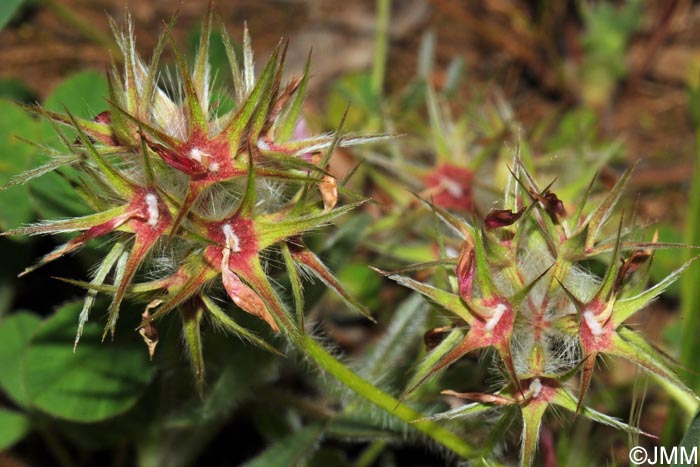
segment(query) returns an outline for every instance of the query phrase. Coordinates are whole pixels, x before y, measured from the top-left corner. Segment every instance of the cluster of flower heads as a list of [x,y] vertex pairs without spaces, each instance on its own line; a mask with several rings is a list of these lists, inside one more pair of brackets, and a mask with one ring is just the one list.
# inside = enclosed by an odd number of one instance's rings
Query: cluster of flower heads
[[[80,232],[24,272],[59,258],[98,238],[108,236],[114,241],[89,282],[65,279],[88,289],[79,322],[76,344],[99,292],[112,296],[104,335],[113,334],[123,299],[134,295],[148,301],[139,330],[152,353],[158,340],[154,321],[175,309],[179,312],[200,391],[204,373],[200,327],[204,315],[223,328],[269,350],[275,350],[224,312],[213,297],[219,283],[234,304],[300,344],[303,332],[303,299],[298,268],[314,274],[353,308],[367,315],[367,310],[344,290],[318,257],[304,245],[301,234],[324,225],[362,203],[363,199],[337,208],[339,186],[326,169],[333,148],[383,139],[379,137],[344,137],[337,133],[311,137],[305,135],[300,114],[308,78],[308,64],[304,75],[282,84],[286,45],[279,44],[256,80],[248,30],[244,34],[242,57],[237,56],[227,34],[222,34],[234,85],[230,111],[213,90],[208,60],[211,19],[209,14],[191,69],[173,44],[178,74],[167,87],[159,77],[158,62],[167,42],[173,42],[168,24],[148,64],[135,53],[133,27],[122,30],[113,25],[125,64],[110,71],[109,109],[90,120],[37,108],[30,109],[54,124],[68,151],[49,150],[53,160],[16,178],[10,185],[24,182],[56,169],[69,168],[94,214],[72,219],[47,221],[8,232],[4,235]],[[454,291],[443,290],[403,275],[417,266],[385,275],[427,297],[465,322],[467,331],[456,327],[428,356],[434,364],[421,365],[404,397],[466,354],[482,348],[495,348],[507,376],[505,385],[495,394],[444,392],[474,402],[438,415],[434,419],[449,419],[483,411],[495,405],[518,405],[524,421],[521,464],[532,464],[543,414],[550,405],[557,405],[623,429],[636,430],[582,404],[600,354],[625,358],[692,394],[674,372],[674,363],[623,322],[658,296],[682,273],[688,263],[651,288],[645,288],[654,248],[670,245],[636,240],[634,228],[624,228],[621,218],[616,234],[609,236],[606,228],[629,176],[628,172],[594,208],[586,209],[586,195],[574,216],[568,216],[560,199],[547,187],[542,189],[520,164],[515,164],[503,209],[490,212],[479,227],[451,214],[448,210],[473,211],[472,171],[456,166],[447,157],[423,177],[431,207],[463,241],[459,256],[432,262],[425,267],[446,266],[453,274]],[[286,310],[265,271],[270,254],[280,254],[291,281],[296,307],[296,318]],[[589,273],[581,263],[604,254],[612,255],[604,278]],[[576,396],[564,383],[580,373],[580,390]],[[151,280],[135,283],[138,272],[150,271]],[[159,255],[162,267],[151,267]]]
[[[209,294],[218,282],[239,308],[264,320],[275,332],[282,331],[297,343],[303,332],[301,287],[298,268],[312,273],[340,295],[351,307],[367,315],[366,308],[351,298],[317,256],[304,245],[300,234],[321,227],[364,201],[358,200],[338,208],[338,183],[326,170],[333,148],[380,139],[331,135],[307,136],[300,113],[308,78],[308,63],[303,76],[282,83],[286,44],[280,42],[256,80],[248,29],[244,33],[242,57],[238,56],[227,34],[222,34],[235,90],[229,98],[232,110],[224,112],[220,93],[213,93],[208,58],[212,14],[205,23],[192,68],[188,66],[173,42],[178,75],[165,87],[158,73],[158,62],[166,43],[173,41],[168,24],[148,64],[135,53],[134,35],[130,20],[125,31],[111,24],[123,55],[123,67],[114,66],[109,76],[109,109],[92,120],[47,111],[37,106],[30,109],[52,122],[67,148],[66,154],[52,150],[52,161],[19,177],[11,184],[20,183],[53,170],[70,167],[95,214],[64,220],[45,221],[4,234],[48,234],[80,232],[77,236],[47,255],[27,272],[79,248],[94,239],[109,236],[114,242],[89,282],[67,280],[89,289],[79,321],[76,346],[98,292],[112,295],[105,335],[114,332],[122,300],[129,294],[149,300],[140,329],[152,353],[158,340],[154,321],[174,309],[179,311],[195,372],[201,389],[203,366],[200,325],[205,312],[218,325],[258,345],[271,349],[266,343],[228,317]],[[285,308],[265,271],[269,254],[281,254],[292,280],[298,315],[294,319]],[[149,271],[153,280],[135,284],[138,271]],[[152,268],[152,258],[157,257],[168,267]],[[66,134],[65,127],[78,135],[74,142]]]
[[[473,402],[438,415],[432,419],[450,419],[481,412],[495,406],[518,406],[522,415],[523,427],[521,465],[532,465],[542,418],[548,406],[556,405],[606,424],[640,433],[638,430],[582,405],[599,355],[609,355],[626,359],[696,397],[674,372],[675,363],[625,324],[626,320],[657,297],[688,267],[688,263],[651,288],[646,288],[654,248],[677,246],[639,240],[636,226],[624,228],[621,215],[615,234],[611,235],[606,228],[630,174],[625,173],[610,192],[594,207],[586,209],[589,190],[574,216],[567,215],[562,202],[548,187],[542,189],[520,164],[516,164],[505,198],[504,209],[491,211],[480,226],[475,226],[433,204],[426,202],[461,239],[462,245],[458,257],[414,266],[402,271],[382,272],[395,281],[420,293],[456,316],[467,324],[454,329],[425,359],[431,364],[421,365],[403,397],[407,397],[423,383],[465,355],[479,349],[494,348],[506,374],[506,384],[494,394],[443,392]],[[452,273],[453,292],[405,276],[406,271],[436,266],[447,267]],[[611,256],[604,278],[596,277],[581,262],[607,254]],[[578,373],[581,378],[577,396],[564,383]]]

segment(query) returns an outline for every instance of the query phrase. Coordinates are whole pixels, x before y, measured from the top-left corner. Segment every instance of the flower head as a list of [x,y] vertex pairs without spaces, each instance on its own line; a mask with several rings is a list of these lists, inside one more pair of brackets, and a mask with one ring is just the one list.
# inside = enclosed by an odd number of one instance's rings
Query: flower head
[[[430,208],[461,237],[462,247],[459,257],[428,263],[425,267],[446,266],[453,275],[454,290],[443,290],[399,273],[383,273],[397,282],[419,292],[453,314],[467,327],[461,338],[436,347],[426,359],[434,364],[421,366],[404,395],[408,396],[426,381],[465,355],[479,349],[493,347],[500,357],[508,381],[497,394],[448,393],[475,403],[434,417],[449,418],[464,415],[495,405],[520,405],[524,426],[522,465],[530,465],[533,459],[540,423],[546,408],[553,404],[574,412],[581,412],[596,420],[634,431],[625,425],[585,407],[584,402],[598,356],[606,354],[627,359],[697,398],[676,374],[673,362],[625,324],[626,320],[665,290],[687,267],[690,262],[653,287],[646,289],[650,260],[656,248],[683,246],[637,240],[635,227],[624,229],[622,218],[612,237],[604,231],[629,177],[628,171],[601,201],[586,212],[585,199],[573,217],[569,217],[560,200],[548,187],[540,188],[532,176],[518,164],[511,176],[512,191],[506,193],[504,208],[489,213],[480,225],[474,225],[427,201]],[[583,268],[581,263],[603,255],[612,255],[603,278],[597,278]],[[567,380],[580,371],[581,382],[577,396],[564,386]]]
[[[238,308],[265,321],[273,331],[283,333],[296,343],[302,342],[303,314],[294,319],[285,308],[267,272],[269,258],[281,254],[292,281],[298,281],[298,267],[316,275],[353,307],[368,316],[367,310],[354,300],[302,241],[303,233],[322,227],[363,202],[339,206],[337,182],[326,170],[334,148],[378,140],[384,137],[349,137],[338,134],[311,136],[298,130],[309,70],[285,84],[281,81],[287,43],[277,44],[259,78],[255,77],[249,33],[244,31],[242,61],[225,33],[223,37],[235,90],[226,97],[232,101],[232,110],[222,112],[221,93],[213,93],[208,58],[212,15],[207,16],[192,68],[187,66],[170,33],[173,23],[168,24],[148,64],[135,51],[133,25],[121,29],[112,21],[114,33],[123,55],[123,67],[114,66],[109,76],[109,109],[90,120],[31,107],[54,125],[70,153],[58,155],[44,167],[20,175],[11,185],[68,165],[75,170],[95,214],[68,220],[47,221],[3,233],[7,235],[79,232],[77,236],[41,259],[31,270],[75,250],[94,239],[105,237],[115,240],[90,281],[64,280],[89,289],[79,321],[76,344],[98,293],[112,295],[105,335],[114,332],[121,302],[128,296],[148,301],[139,330],[152,353],[157,342],[156,320],[177,309],[200,391],[204,372],[200,328],[205,313],[215,324],[273,352],[274,348],[235,322],[212,298],[220,288]],[[146,269],[154,250],[174,263],[172,271],[146,281],[134,280]],[[167,43],[173,46],[178,75],[165,87],[158,72],[159,59]],[[61,127],[77,132],[79,138],[72,143]]]

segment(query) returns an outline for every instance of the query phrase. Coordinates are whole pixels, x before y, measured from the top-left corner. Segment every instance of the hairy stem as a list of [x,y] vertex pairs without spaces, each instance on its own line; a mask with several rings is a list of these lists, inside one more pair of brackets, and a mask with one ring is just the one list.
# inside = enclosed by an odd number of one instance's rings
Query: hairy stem
[[436,442],[466,459],[472,459],[478,456],[478,450],[467,443],[449,430],[431,421],[415,421],[424,418],[424,415],[412,409],[391,396],[385,393],[353,372],[330,354],[317,342],[307,335],[304,342],[307,354],[322,368],[348,387],[370,402],[422,432]]

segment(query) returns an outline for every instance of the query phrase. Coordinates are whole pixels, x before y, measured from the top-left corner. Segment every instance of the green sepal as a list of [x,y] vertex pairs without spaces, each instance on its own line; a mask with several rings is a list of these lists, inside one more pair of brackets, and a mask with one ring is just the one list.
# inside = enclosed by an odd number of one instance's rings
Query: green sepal
[[369,310],[346,290],[333,274],[312,251],[302,246],[302,249],[292,252],[292,256],[297,263],[306,269],[323,282],[325,286],[334,291],[352,310],[357,312],[371,321],[376,323]]
[[235,335],[241,339],[276,355],[284,357],[284,355],[254,333],[237,323],[222,309],[215,303],[215,301],[205,294],[201,294],[200,297],[209,313],[213,325],[219,327],[225,331]]
[[402,285],[418,292],[432,301],[463,319],[467,323],[472,323],[475,318],[467,309],[458,295],[454,294],[421,282],[415,280],[409,277],[385,271],[372,267],[372,269],[394,281]]
[[204,115],[208,115],[208,109],[209,103],[207,99],[210,91],[208,87],[210,83],[209,68],[209,55],[212,17],[212,4],[210,1],[206,17],[204,21],[196,54],[194,68],[192,75],[193,86],[199,99],[200,105]]
[[300,84],[296,91],[294,98],[279,121],[276,131],[276,140],[281,142],[288,141],[291,137],[301,114],[301,110],[305,97],[309,74],[311,57],[311,53],[309,53]]
[[115,169],[96,149],[89,137],[83,130],[73,115],[66,109],[67,114],[73,123],[81,141],[86,148],[90,157],[96,164],[102,173],[108,180],[112,189],[113,189],[125,199],[130,199],[134,192],[134,184],[130,181],[120,172]]
[[461,329],[455,328],[435,348],[430,351],[418,365],[414,374],[406,385],[406,389],[399,399],[401,402],[409,396],[431,377],[435,375],[432,370],[446,354],[455,348],[464,338],[464,334]]
[[177,46],[171,32],[167,30],[166,34],[171,44],[177,67],[179,72],[179,76],[183,83],[185,103],[185,108],[187,112],[190,136],[196,129],[207,136],[209,131],[207,121],[207,117],[201,103],[202,96],[198,95],[184,59]]
[[698,257],[696,256],[685,263],[652,287],[643,291],[635,296],[623,299],[619,299],[614,303],[612,313],[613,327],[617,328],[619,326],[632,315],[645,307],[652,301],[665,291],[671,284],[677,280],[680,276]]
[[287,311],[270,283],[264,270],[257,257],[251,261],[249,270],[246,274],[240,271],[235,271],[254,291],[264,302],[281,330],[296,344],[302,346],[304,330],[297,327],[296,323],[290,318]]
[[[240,146],[243,134],[248,125],[250,120],[262,97],[272,85],[271,81],[273,78],[278,61],[280,49],[279,43],[274,50],[259,79],[252,90],[248,95],[246,100],[238,109],[222,132],[227,136],[230,146],[234,152]],[[248,73],[245,69],[246,83],[248,79]]]
[[227,32],[222,20],[219,18],[219,28],[222,32],[221,36],[222,40],[229,64],[231,74],[234,88],[236,105],[239,105],[243,102],[247,94],[244,82],[240,72],[240,68],[236,54],[230,37]]
[[257,217],[255,221],[255,228],[258,240],[259,249],[262,250],[286,238],[306,232],[320,227],[338,217],[364,204],[365,200],[359,202],[353,203],[325,212],[289,219],[279,219],[274,215],[266,215]]
[[83,306],[80,313],[78,327],[74,343],[74,353],[82,334],[85,324],[89,318],[89,314],[99,291],[93,286],[101,286],[107,278],[107,276],[123,253],[126,247],[125,242],[121,241],[114,244],[102,261],[89,285],[92,288],[89,288],[83,303]]
[[604,199],[584,221],[583,226],[588,229],[585,244],[586,249],[593,247],[600,232],[600,231],[618,202],[623,191],[629,179],[633,169],[628,169],[616,183]]
[[648,371],[671,383],[678,388],[692,396],[697,400],[700,400],[696,394],[679,378],[674,370],[670,367],[673,363],[669,358],[656,349],[642,337],[636,333],[622,326],[612,335],[612,344],[610,349],[606,353],[627,359]]
[[300,275],[291,253],[287,242],[280,242],[280,248],[285,264],[286,269],[290,280],[295,306],[295,310],[298,329],[304,329],[304,299],[302,291],[302,284]]

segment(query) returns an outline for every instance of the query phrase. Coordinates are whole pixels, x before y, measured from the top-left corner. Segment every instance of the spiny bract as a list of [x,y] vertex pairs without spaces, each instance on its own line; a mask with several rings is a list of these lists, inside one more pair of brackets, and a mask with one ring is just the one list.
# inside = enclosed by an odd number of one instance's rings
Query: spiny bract
[[[304,123],[300,113],[308,78],[308,62],[303,76],[281,83],[287,44],[279,43],[256,80],[248,29],[244,32],[242,57],[238,57],[228,35],[222,34],[234,87],[232,95],[213,91],[208,55],[212,17],[210,13],[204,27],[191,70],[173,43],[177,76],[163,82],[157,68],[166,43],[173,42],[170,22],[147,65],[135,52],[133,27],[128,17],[126,31],[111,23],[123,56],[123,67],[113,66],[109,78],[108,110],[90,120],[30,107],[53,124],[69,152],[54,154],[50,163],[17,177],[10,186],[57,169],[68,170],[96,214],[73,219],[48,221],[10,231],[3,235],[81,232],[49,254],[23,274],[79,248],[91,240],[109,235],[114,241],[90,282],[66,280],[88,289],[75,342],[76,346],[98,292],[112,295],[105,335],[114,332],[121,304],[126,295],[137,295],[149,301],[139,329],[152,354],[158,339],[153,321],[176,308],[181,315],[189,353],[201,392],[203,365],[200,325],[205,312],[213,323],[255,344],[274,350],[264,341],[236,323],[209,295],[210,285],[220,282],[233,303],[243,310],[264,320],[276,333],[281,330],[298,344],[304,329],[298,266],[309,271],[338,293],[349,305],[367,315],[366,309],[350,297],[316,255],[304,246],[300,234],[323,226],[364,201],[360,200],[338,208],[338,183],[326,170],[333,148],[377,140],[383,137],[350,137],[333,134],[311,137],[303,134]],[[267,258],[280,252],[292,281],[298,318],[290,317],[266,274]],[[155,255],[166,268],[150,267],[152,281],[133,283],[136,275]],[[78,134],[74,141],[61,127]]]
[[[549,406],[556,405],[603,423],[634,432],[639,430],[585,406],[583,402],[599,355],[610,355],[627,359],[697,398],[675,373],[674,362],[624,324],[627,319],[655,299],[688,267],[689,262],[653,287],[645,289],[654,248],[681,246],[640,241],[637,227],[624,228],[621,216],[615,234],[606,233],[608,223],[630,174],[626,172],[606,196],[589,211],[585,205],[593,183],[574,216],[568,216],[560,199],[547,187],[542,190],[521,164],[516,164],[505,197],[504,209],[491,211],[480,226],[472,225],[434,204],[426,203],[463,240],[459,256],[409,268],[413,270],[440,265],[451,271],[454,292],[423,283],[404,275],[406,271],[382,272],[395,281],[419,292],[455,315],[467,325],[467,330],[453,329],[448,337],[429,354],[414,376],[404,397],[408,396],[427,380],[465,355],[479,349],[494,348],[507,374],[505,385],[494,394],[442,392],[473,403],[431,417],[435,419],[450,419],[481,412],[496,406],[518,405],[523,421],[521,465],[529,466],[533,461],[543,415]],[[611,255],[604,277],[600,278],[590,273],[582,263],[605,254]],[[579,395],[572,393],[563,383],[579,372],[580,376]]]

